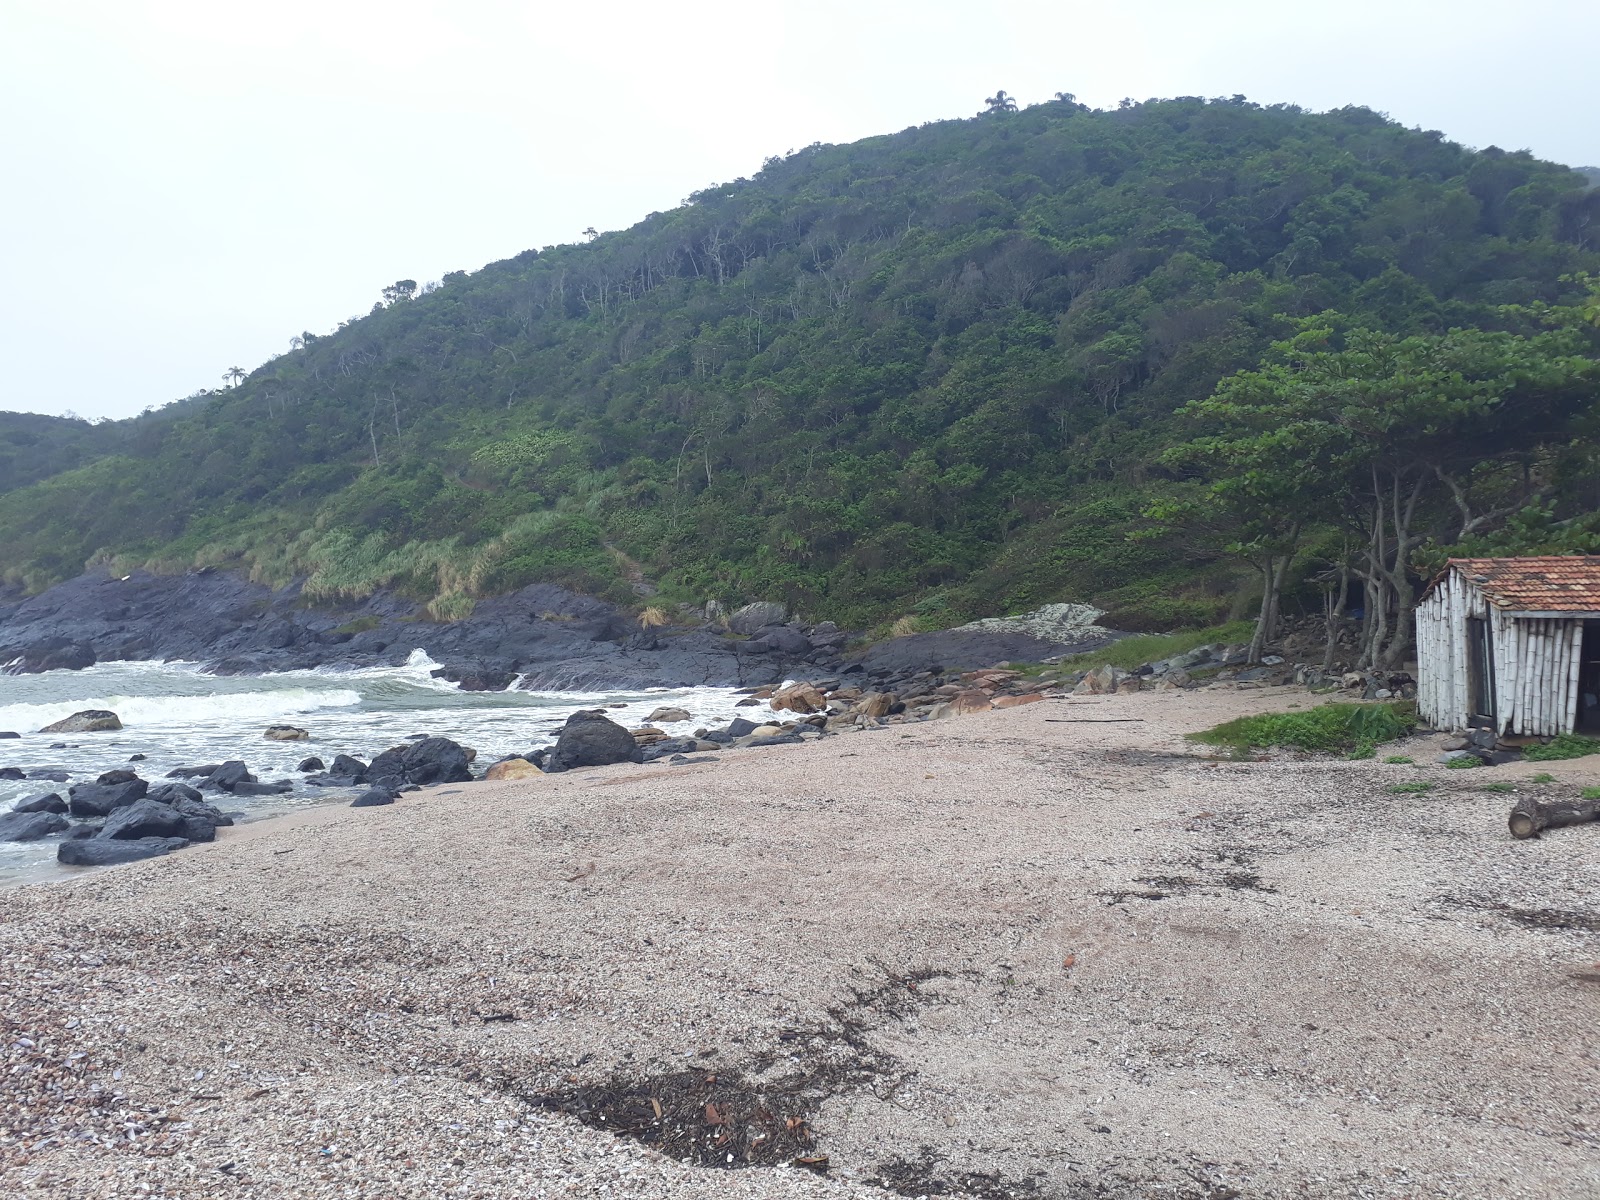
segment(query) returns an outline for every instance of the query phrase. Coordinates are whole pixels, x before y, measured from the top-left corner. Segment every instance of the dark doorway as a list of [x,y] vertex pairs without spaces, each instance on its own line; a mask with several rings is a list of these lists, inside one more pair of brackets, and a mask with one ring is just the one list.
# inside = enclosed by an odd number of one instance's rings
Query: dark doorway
[[1494,721],[1496,717],[1496,683],[1493,649],[1488,621],[1481,618],[1467,618],[1468,673],[1470,716]]
[[1600,733],[1600,620],[1589,619],[1583,622],[1580,657],[1576,721],[1577,731],[1592,735]]

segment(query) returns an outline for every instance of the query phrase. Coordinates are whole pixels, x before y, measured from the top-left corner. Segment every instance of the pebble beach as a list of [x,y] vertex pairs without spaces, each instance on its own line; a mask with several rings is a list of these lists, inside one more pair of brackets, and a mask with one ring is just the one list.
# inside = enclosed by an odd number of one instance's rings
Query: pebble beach
[[[380,808],[321,807],[228,829],[183,853],[8,891],[0,934],[0,1194],[33,1197],[836,1197],[1568,1197],[1600,1197],[1600,846],[1591,827],[1513,843],[1505,829],[1511,797],[1465,772],[1380,761],[1216,761],[1181,735],[1242,714],[1317,702],[1303,691],[1214,689],[1065,698],[679,765],[630,764],[427,789]],[[1494,779],[1520,789],[1600,784],[1592,762],[1556,763],[1556,785],[1534,784],[1537,763],[1496,768]],[[1411,778],[1435,783],[1425,794],[1389,790]]]

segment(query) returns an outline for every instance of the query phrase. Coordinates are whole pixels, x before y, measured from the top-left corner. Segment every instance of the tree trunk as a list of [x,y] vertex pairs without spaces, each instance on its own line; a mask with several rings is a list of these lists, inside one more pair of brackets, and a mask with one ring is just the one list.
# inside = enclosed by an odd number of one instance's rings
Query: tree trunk
[[1525,796],[1517,802],[1510,815],[1508,825],[1511,835],[1519,840],[1538,837],[1542,830],[1591,822],[1600,821],[1600,800],[1542,802]]
[[1347,563],[1341,563],[1336,585],[1337,589],[1337,601],[1330,593],[1325,604],[1326,636],[1322,669],[1326,671],[1330,669],[1335,651],[1338,628],[1346,610],[1351,571]]

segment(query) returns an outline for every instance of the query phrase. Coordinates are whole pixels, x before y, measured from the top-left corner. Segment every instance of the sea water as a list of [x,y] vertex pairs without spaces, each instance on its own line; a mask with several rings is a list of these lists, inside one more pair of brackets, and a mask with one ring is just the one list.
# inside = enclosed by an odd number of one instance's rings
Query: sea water
[[[617,706],[609,715],[629,728],[642,724],[654,708],[667,705],[689,711],[690,721],[656,726],[673,735],[723,724],[750,711],[734,708],[741,695],[721,687],[602,692],[469,692],[429,674],[436,664],[418,649],[403,666],[365,669],[322,668],[255,676],[214,676],[190,663],[105,663],[83,670],[0,677],[0,731],[16,731],[21,738],[0,740],[0,767],[66,770],[71,782],[0,779],[0,813],[25,796],[54,791],[65,797],[70,783],[91,782],[103,772],[127,767],[154,784],[174,768],[239,759],[262,781],[299,780],[296,764],[313,754],[328,763],[341,752],[366,760],[419,734],[448,737],[477,751],[476,768],[551,743],[568,716],[577,709]],[[315,804],[348,803],[353,793],[298,785],[291,794],[262,797],[207,796],[238,821],[259,819]],[[78,870],[55,866],[57,838],[31,843],[0,843],[0,886],[65,876]],[[40,734],[43,727],[84,708],[116,712],[125,728],[112,733]],[[310,741],[276,742],[262,737],[270,724],[291,724],[309,731]]]

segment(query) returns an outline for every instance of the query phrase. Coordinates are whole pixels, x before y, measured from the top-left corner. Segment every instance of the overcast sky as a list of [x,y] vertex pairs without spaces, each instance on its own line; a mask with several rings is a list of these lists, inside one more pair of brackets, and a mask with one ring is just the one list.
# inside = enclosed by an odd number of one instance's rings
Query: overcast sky
[[217,384],[226,367],[254,368],[303,330],[321,333],[370,308],[384,284],[405,277],[426,281],[538,246],[578,240],[583,228],[619,229],[710,184],[755,172],[764,157],[816,141],[839,142],[975,112],[997,87],[1033,104],[1062,89],[1099,108],[1125,97],[1234,94],[1320,109],[1360,103],[1469,145],[1523,148],[1568,164],[1600,163],[1593,71],[1600,7],[1594,0],[1352,0],[1332,6],[1249,0],[947,2],[943,0],[540,4],[493,0],[287,0],[233,5],[210,0],[0,0],[0,409],[122,417]]

